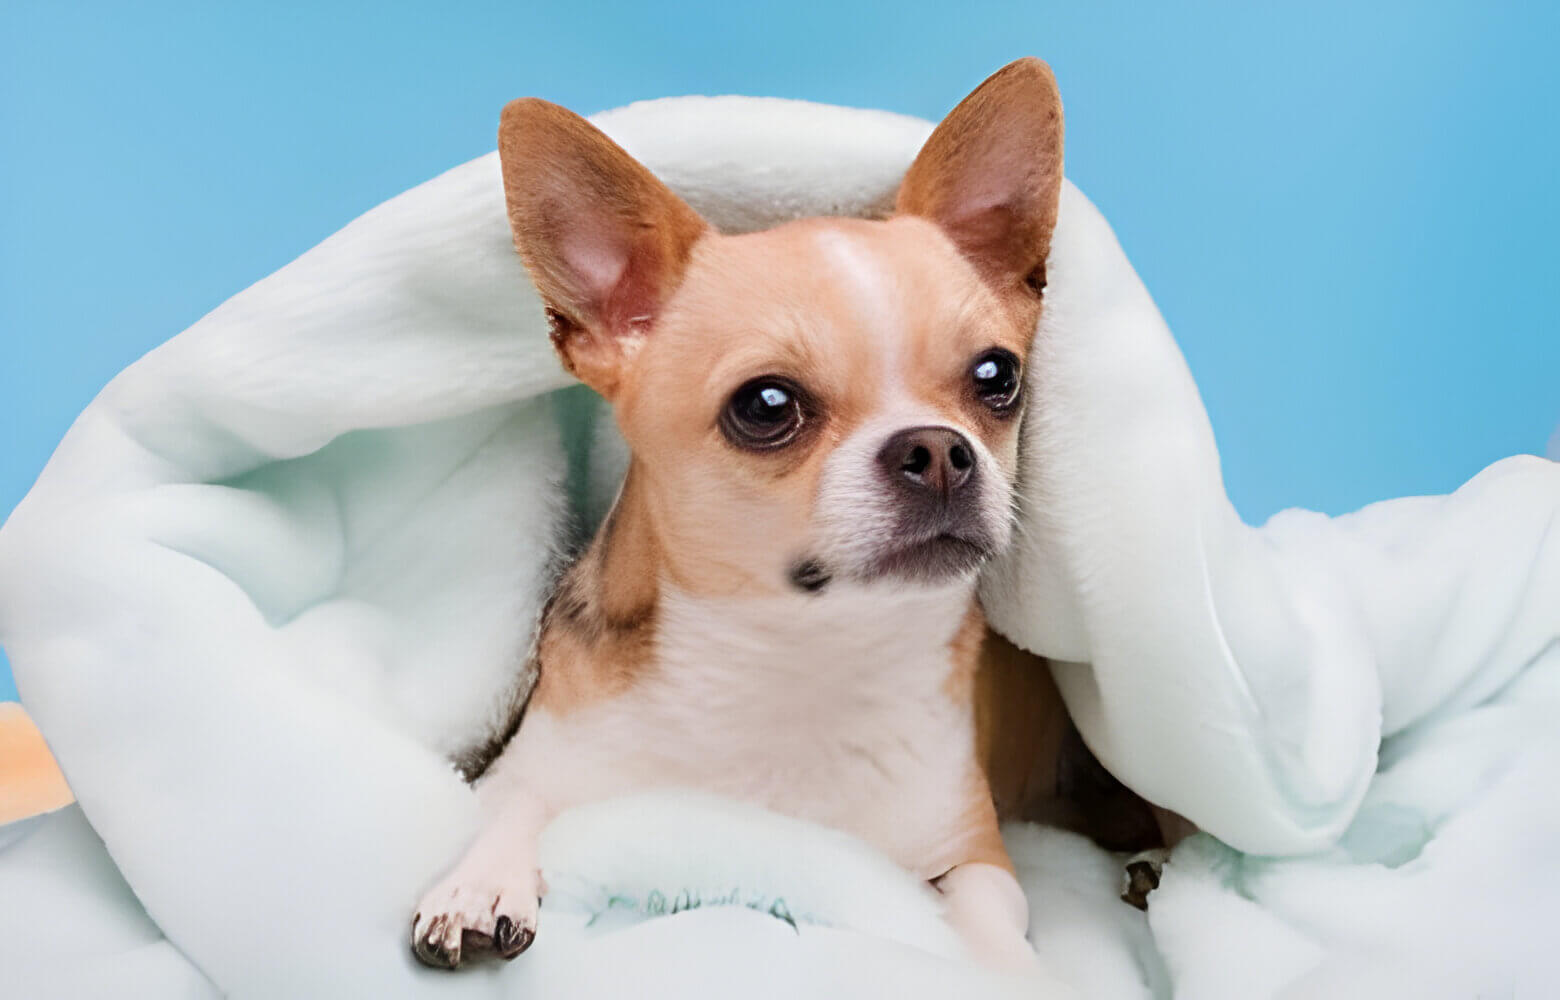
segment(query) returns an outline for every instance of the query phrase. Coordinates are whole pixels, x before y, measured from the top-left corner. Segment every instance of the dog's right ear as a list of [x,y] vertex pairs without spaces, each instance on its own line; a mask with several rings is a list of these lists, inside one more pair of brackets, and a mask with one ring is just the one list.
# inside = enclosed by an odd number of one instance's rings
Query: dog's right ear
[[710,229],[701,217],[623,149],[579,115],[540,99],[520,99],[507,104],[502,113],[498,141],[509,217],[516,247],[548,310],[554,344],[566,368],[609,400],[615,395],[626,366],[681,279],[695,243]]
[[897,211],[921,216],[935,222],[999,293],[1012,296],[1024,287],[1037,296],[1045,285],[1045,265],[1058,215],[1063,176],[1063,112],[1057,85],[1049,66],[1033,57],[1013,61],[983,82],[937,125],[906,174],[897,197]]

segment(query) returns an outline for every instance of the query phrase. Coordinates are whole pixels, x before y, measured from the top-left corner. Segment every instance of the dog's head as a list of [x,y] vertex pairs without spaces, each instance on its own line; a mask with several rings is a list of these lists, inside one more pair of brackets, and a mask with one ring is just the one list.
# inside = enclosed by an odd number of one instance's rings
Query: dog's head
[[980,563],[1008,542],[1024,367],[1039,314],[1062,177],[1062,110],[1053,77],[1043,62],[1028,58],[1005,67],[974,91],[936,129],[901,182],[894,215],[885,221],[810,218],[749,235],[721,235],[626,152],[576,114],[537,99],[517,100],[504,109],[499,141],[509,212],[517,247],[549,310],[556,346],[567,368],[613,403],[666,570],[687,590],[729,594],[788,588],[818,590],[833,578],[918,584],[969,582]]

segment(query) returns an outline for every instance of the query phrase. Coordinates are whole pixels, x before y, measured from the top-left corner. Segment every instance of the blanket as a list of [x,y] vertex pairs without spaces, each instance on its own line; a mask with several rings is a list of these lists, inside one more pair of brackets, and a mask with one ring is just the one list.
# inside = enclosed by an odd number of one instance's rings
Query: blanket
[[[929,895],[862,844],[781,817],[674,793],[602,805],[551,830],[542,861],[553,883],[536,946],[517,962],[450,976],[417,967],[405,944],[417,892],[458,852],[478,822],[473,797],[445,761],[514,694],[551,568],[568,538],[600,517],[622,476],[624,449],[600,403],[568,380],[551,354],[541,307],[510,246],[496,153],[457,167],[369,212],[129,367],[84,411],[0,534],[0,632],[22,695],[74,789],[80,806],[5,830],[0,866],[0,968],[30,996],[606,996],[624,992],[948,996],[1025,994],[962,960]],[[1054,238],[1023,432],[1019,541],[984,575],[981,594],[994,628],[1054,662],[1058,684],[1089,747],[1126,784],[1206,830],[1177,851],[1145,918],[1115,900],[1118,860],[1067,834],[1022,827],[1006,831],[1035,913],[1031,936],[1047,968],[1088,997],[1549,996],[1545,908],[1560,893],[1557,704],[1560,692],[1560,465],[1529,455],[1501,460],[1449,496],[1392,500],[1337,519],[1293,510],[1256,529],[1240,522],[1223,489],[1214,437],[1186,363],[1102,215],[1069,183]],[[634,104],[594,120],[716,225],[735,233],[804,215],[881,213],[931,125],[903,116],[769,99],[685,98]]]

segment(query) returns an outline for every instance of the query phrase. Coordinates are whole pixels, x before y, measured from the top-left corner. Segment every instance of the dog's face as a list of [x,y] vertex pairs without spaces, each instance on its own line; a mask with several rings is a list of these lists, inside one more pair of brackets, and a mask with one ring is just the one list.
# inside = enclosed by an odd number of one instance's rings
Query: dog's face
[[1027,59],[993,75],[939,126],[905,177],[893,217],[885,221],[811,218],[749,235],[720,236],[627,154],[576,115],[539,101],[518,101],[506,108],[499,144],[517,245],[552,314],[556,344],[567,366],[613,403],[660,546],[660,570],[689,592],[724,595],[822,589],[833,579],[934,585],[970,581],[981,562],[1008,542],[1024,367],[1038,316],[1062,173],[1060,104],[1048,69]]
[[614,397],[623,431],[663,507],[655,512],[663,536],[693,574],[751,575],[753,583],[817,588],[832,578],[937,581],[966,575],[1007,540],[1021,373],[1033,326],[1032,311],[1006,306],[935,224],[909,215],[886,222],[808,220],[748,236],[706,238],[695,249],[684,279]]

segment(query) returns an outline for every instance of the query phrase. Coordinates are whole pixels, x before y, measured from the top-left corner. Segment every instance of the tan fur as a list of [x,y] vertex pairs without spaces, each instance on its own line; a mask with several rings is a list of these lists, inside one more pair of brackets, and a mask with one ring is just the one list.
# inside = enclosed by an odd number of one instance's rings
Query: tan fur
[[[1061,103],[1050,68],[1039,59],[1025,58],[1006,65],[956,107],[928,141],[903,180],[896,204],[897,211],[935,219],[1007,302],[1024,303],[1022,285],[1043,288],[1045,262],[1056,221],[1063,173]],[[995,116],[1001,116],[1008,127],[1001,130],[984,127]],[[955,176],[963,177],[961,183],[948,183]]]
[[1069,721],[1046,662],[1017,648],[995,633],[987,632],[974,684],[974,705],[978,744],[977,754],[998,812],[1003,818],[1029,818],[1056,793],[1057,759]]
[[[652,174],[598,130],[570,111],[537,98],[512,101],[502,112],[499,140],[508,210],[517,249],[553,314],[555,343],[568,368],[608,399],[614,396],[624,337],[650,322],[680,281],[693,246],[709,229],[702,219]],[[581,257],[620,255],[632,264],[619,272],[595,273],[579,268]]]
[[565,715],[581,704],[622,693],[653,663],[660,558],[655,535],[644,522],[644,506],[638,502],[639,476],[632,474],[625,481],[619,502],[582,558],[563,577],[543,614],[537,652],[538,676],[530,701]]

